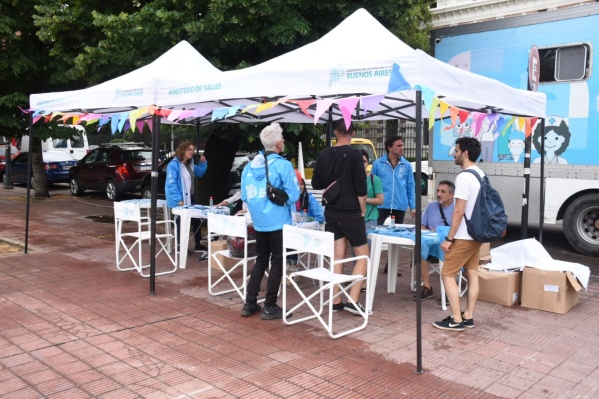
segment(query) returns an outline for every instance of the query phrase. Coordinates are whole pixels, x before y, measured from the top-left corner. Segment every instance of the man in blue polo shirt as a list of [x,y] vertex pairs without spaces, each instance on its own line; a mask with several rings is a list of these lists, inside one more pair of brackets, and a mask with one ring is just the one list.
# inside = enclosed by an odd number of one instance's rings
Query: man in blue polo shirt
[[[454,199],[455,186],[453,182],[446,180],[442,180],[439,184],[436,192],[438,201],[429,203],[422,216],[421,221],[421,228],[424,230],[431,230],[435,231],[438,226],[449,226],[454,210]],[[429,265],[428,261],[424,260],[421,263],[421,274],[423,286],[420,293],[422,301],[428,299],[434,296],[430,282],[428,269]],[[417,294],[414,295],[415,300]]]

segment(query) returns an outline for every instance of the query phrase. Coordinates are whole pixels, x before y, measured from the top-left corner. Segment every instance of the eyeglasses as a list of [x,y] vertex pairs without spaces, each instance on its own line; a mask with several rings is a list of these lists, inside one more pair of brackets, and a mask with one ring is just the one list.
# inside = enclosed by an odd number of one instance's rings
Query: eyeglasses
[[366,160],[363,160],[364,165],[365,164],[366,164],[370,163]]

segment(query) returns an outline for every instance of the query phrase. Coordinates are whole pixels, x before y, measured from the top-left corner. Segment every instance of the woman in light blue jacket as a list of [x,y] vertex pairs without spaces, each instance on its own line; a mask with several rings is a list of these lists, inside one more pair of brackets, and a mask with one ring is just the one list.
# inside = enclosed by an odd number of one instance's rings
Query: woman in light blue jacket
[[[189,141],[184,141],[178,147],[173,158],[167,166],[167,173],[165,185],[165,193],[168,207],[173,208],[179,206],[195,204],[195,176],[202,177],[206,171],[208,166],[205,157],[201,155],[198,166],[192,162],[195,146]],[[192,218],[191,222],[195,243],[194,252],[207,251],[207,248],[201,242],[201,223],[200,219]],[[174,219],[179,227],[179,218],[177,215]]]

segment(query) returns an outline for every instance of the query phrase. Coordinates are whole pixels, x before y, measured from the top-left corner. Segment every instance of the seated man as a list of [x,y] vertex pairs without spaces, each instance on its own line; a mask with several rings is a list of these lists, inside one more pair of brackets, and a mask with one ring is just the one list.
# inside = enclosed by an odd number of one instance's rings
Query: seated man
[[[422,216],[421,223],[422,230],[431,230],[435,231],[436,227],[444,225],[449,227],[454,210],[454,197],[455,185],[451,181],[443,180],[438,185],[437,192],[437,201],[429,203]],[[428,267],[428,261],[423,259],[421,263],[421,274],[423,285],[421,292],[421,300],[425,300],[433,297],[433,291],[430,283]],[[415,293],[414,299],[418,298]]]

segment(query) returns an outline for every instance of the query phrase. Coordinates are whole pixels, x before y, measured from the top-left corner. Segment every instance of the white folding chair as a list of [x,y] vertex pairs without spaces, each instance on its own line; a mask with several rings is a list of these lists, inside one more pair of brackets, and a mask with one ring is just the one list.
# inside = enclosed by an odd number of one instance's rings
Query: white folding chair
[[[309,320],[316,319],[320,322],[332,338],[337,338],[360,330],[366,327],[368,320],[368,311],[358,311],[362,319],[362,323],[356,327],[334,332],[333,303],[336,297],[343,296],[358,309],[355,301],[349,296],[349,291],[354,284],[360,285],[372,275],[371,265],[369,257],[365,255],[334,261],[334,235],[329,232],[311,230],[285,225],[283,229],[283,249],[284,260],[289,254],[308,252],[317,255],[319,267],[297,271],[285,276],[300,298],[299,303],[292,305],[288,302],[287,284],[283,284],[283,323],[290,325]],[[334,273],[335,265],[352,262],[360,259],[364,259],[367,263],[367,276]],[[320,283],[315,290],[313,286],[305,287],[306,291],[295,282],[295,276],[315,280]],[[303,317],[295,317],[292,321],[287,317],[293,312],[310,310],[310,315]],[[328,267],[324,267],[323,257],[329,258],[330,263]],[[366,294],[366,309],[370,308],[369,304],[370,298]],[[333,290],[336,285],[341,290],[334,295]],[[323,313],[327,308],[329,317],[325,320]],[[372,284],[367,284],[368,291]]]
[[[248,257],[248,245],[255,242],[255,240],[248,241],[246,217],[232,216],[208,213],[208,247],[209,251],[208,266],[208,275],[209,291],[211,295],[221,295],[233,292],[237,292],[245,302],[247,285],[247,268],[248,262],[256,259],[256,256]],[[231,257],[228,249],[214,252],[212,250],[212,237],[216,237],[222,235],[244,238],[244,258],[239,258],[239,261],[229,269],[225,268],[217,255]],[[228,283],[232,288],[216,290],[216,287]],[[241,268],[241,276],[233,275]],[[218,276],[214,274],[218,271]]]
[[[142,277],[150,277],[143,270],[150,267],[150,264],[143,264],[142,242],[146,241],[150,244],[151,235],[150,228],[150,217],[142,216],[140,206],[136,204],[118,202],[114,202],[115,234],[117,269],[121,271],[133,270],[137,270]],[[170,220],[164,220],[162,221],[156,221],[157,231],[155,237],[155,241],[160,247],[156,254],[157,259],[161,252],[165,254],[172,264],[172,267],[165,271],[158,272],[154,275],[160,275],[172,273],[177,270],[177,256],[169,251],[170,245],[174,240],[174,247],[177,247],[177,239],[175,234],[176,226],[174,222]],[[128,232],[123,232],[123,226],[124,222],[132,222],[136,224],[136,230]],[[133,255],[133,251],[137,246],[137,258]],[[164,228],[165,232],[159,232],[158,228]],[[128,263],[132,266],[123,266],[124,262]],[[121,247],[125,251],[121,256]]]
[[[431,275],[435,273],[439,274],[440,281],[441,299],[441,305],[443,310],[447,310],[447,305],[446,300],[445,289],[441,273],[444,261],[440,260],[439,259],[439,263],[428,262],[430,267],[428,274]],[[458,286],[459,293],[461,298],[467,291],[468,289],[468,284],[467,280],[463,275],[463,269],[460,270],[456,278]],[[419,287],[420,287],[415,280],[415,275],[414,266],[413,264],[411,275],[412,273],[411,282],[411,291],[416,292]],[[423,262],[428,260],[422,260]]]

